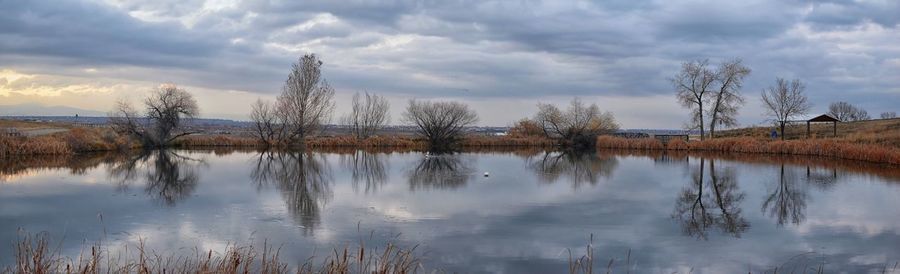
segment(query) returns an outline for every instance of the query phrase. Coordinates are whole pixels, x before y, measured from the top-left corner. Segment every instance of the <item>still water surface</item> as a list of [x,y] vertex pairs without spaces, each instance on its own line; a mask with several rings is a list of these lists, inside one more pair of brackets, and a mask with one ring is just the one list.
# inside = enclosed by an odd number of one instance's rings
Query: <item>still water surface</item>
[[5,266],[12,262],[12,245],[21,233],[46,232],[62,244],[64,254],[77,255],[84,241],[102,240],[108,247],[132,246],[143,238],[149,248],[159,251],[189,250],[193,248],[222,250],[230,243],[280,243],[281,257],[291,264],[364,239],[370,246],[392,241],[409,247],[417,244],[426,267],[466,273],[558,273],[567,271],[568,252],[582,254],[592,235],[598,268],[604,268],[611,258],[617,271],[627,268],[636,273],[731,273],[823,265],[830,272],[865,272],[893,266],[900,258],[900,172],[895,168],[860,163],[798,157],[618,152],[608,151],[582,154],[536,151],[478,152],[428,157],[418,152],[381,153],[360,151],[269,153],[253,151],[167,151],[128,155],[91,155],[72,157],[6,159],[0,162],[0,261]]

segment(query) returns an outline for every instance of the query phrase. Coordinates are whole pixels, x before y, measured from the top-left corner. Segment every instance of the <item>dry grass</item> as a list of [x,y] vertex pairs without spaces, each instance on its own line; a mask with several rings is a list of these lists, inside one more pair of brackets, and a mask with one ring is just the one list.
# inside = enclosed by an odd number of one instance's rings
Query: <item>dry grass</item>
[[306,146],[316,148],[343,147],[355,147],[359,148],[372,147],[391,147],[414,148],[421,148],[426,146],[425,142],[409,136],[374,136],[364,139],[359,139],[353,136],[345,135],[341,136],[326,136],[310,138],[306,142]]
[[230,245],[223,251],[210,250],[203,252],[195,248],[192,255],[165,255],[146,249],[142,239],[134,248],[135,253],[129,253],[126,246],[124,253],[112,254],[100,244],[94,244],[82,249],[81,254],[76,258],[65,257],[60,254],[58,249],[53,249],[45,233],[35,236],[24,235],[16,244],[15,265],[0,269],[0,273],[38,273],[75,273],[88,274],[111,273],[258,273],[274,274],[279,273],[350,273],[395,274],[415,273],[423,270],[420,257],[414,248],[408,249],[389,243],[382,250],[368,248],[362,243],[357,246],[335,249],[328,255],[319,260],[314,257],[292,270],[280,257],[280,249],[264,243],[262,247]]
[[190,135],[175,140],[172,146],[184,148],[221,147],[260,147],[265,145],[255,138],[242,136],[224,135]]
[[548,147],[555,146],[556,142],[551,139],[538,136],[467,136],[461,143],[461,147]]
[[[328,137],[317,137],[308,139],[305,146],[315,148],[350,147],[361,148],[375,147],[394,148],[404,148],[423,149],[427,147],[427,141],[410,136],[375,136],[365,139],[360,139],[350,136],[330,136]],[[520,137],[498,136],[485,136],[471,135],[465,137],[459,145],[463,149],[486,147],[548,147],[556,144],[552,140],[540,137]]]
[[600,148],[634,149],[647,149],[654,150],[665,149],[663,143],[655,139],[647,138],[621,138],[610,136],[599,136],[597,139],[597,146]]
[[18,155],[61,155],[86,152],[108,151],[126,149],[136,146],[126,138],[120,136],[108,129],[95,129],[73,128],[67,131],[36,137],[18,137],[0,136],[0,157],[6,157]]
[[[900,118],[893,119],[879,119],[863,121],[849,122],[837,123],[837,138],[853,142],[859,142],[892,146],[900,148]],[[753,127],[734,129],[717,132],[715,137],[748,137],[762,139],[768,139],[773,126]],[[834,138],[833,126],[831,123],[811,124],[811,137],[821,139]],[[806,123],[798,123],[786,125],[786,139],[806,139]]]
[[666,145],[658,140],[648,138],[630,139],[602,136],[598,140],[598,148],[633,149],[706,151],[773,154],[818,156],[900,165],[900,149],[881,145],[853,143],[845,140],[835,139],[809,139],[803,140],[773,141],[756,138],[745,137],[729,138],[718,138],[695,142],[673,141]]
[[73,152],[64,141],[54,138],[45,136],[33,138],[17,137],[4,137],[0,136],[0,157],[7,157],[17,155],[35,155],[58,154],[69,154]]

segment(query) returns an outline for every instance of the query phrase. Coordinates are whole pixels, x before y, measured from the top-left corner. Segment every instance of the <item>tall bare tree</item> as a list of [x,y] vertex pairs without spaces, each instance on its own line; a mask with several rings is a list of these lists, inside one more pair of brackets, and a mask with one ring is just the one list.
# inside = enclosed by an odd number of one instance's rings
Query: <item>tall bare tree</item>
[[810,110],[811,105],[807,100],[805,93],[804,95],[805,86],[798,78],[791,81],[781,78],[777,78],[776,85],[763,90],[761,97],[763,104],[767,111],[767,115],[780,124],[781,134],[782,140],[784,140],[785,124],[791,119],[805,114]]
[[342,122],[350,128],[351,133],[359,139],[364,139],[373,135],[388,122],[389,118],[388,112],[390,106],[387,100],[383,97],[365,92],[364,97],[359,93],[353,95],[351,112],[342,118]]
[[714,84],[718,88],[712,92],[711,96],[710,119],[710,138],[714,138],[716,126],[732,127],[737,125],[736,115],[738,110],[744,103],[744,99],[740,92],[744,78],[751,73],[751,69],[743,65],[741,59],[734,59],[721,63],[716,72]]
[[403,121],[416,127],[418,134],[426,138],[432,151],[443,151],[450,150],[463,136],[465,127],[476,123],[478,120],[477,114],[466,105],[458,102],[434,102],[410,100],[406,110],[403,114]]
[[670,79],[676,90],[676,96],[679,102],[682,106],[691,110],[692,119],[689,128],[699,128],[702,140],[705,134],[704,103],[708,100],[708,96],[711,92],[710,88],[716,80],[716,73],[708,68],[709,63],[708,60],[697,60],[683,63],[680,72]]
[[615,120],[614,116],[609,112],[601,112],[598,106],[594,103],[587,107],[580,99],[576,98],[571,101],[568,109],[564,112],[552,104],[538,104],[539,110],[534,119],[543,130],[548,137],[560,139],[564,145],[574,148],[584,148],[593,147],[596,143],[596,137],[601,134],[615,132],[619,127]]
[[120,102],[110,118],[113,125],[118,131],[129,134],[143,141],[144,145],[150,147],[165,147],[178,138],[195,132],[184,130],[184,120],[193,118],[200,113],[196,101],[191,94],[173,84],[163,84],[152,91],[149,97],[145,99],[144,104],[146,108],[145,117],[140,117],[132,106],[126,102]]
[[306,137],[321,129],[330,119],[334,106],[333,100],[334,90],[321,75],[321,69],[322,63],[315,54],[307,54],[300,58],[298,62],[293,64],[291,71],[284,85],[282,93],[277,99],[276,107],[285,131],[283,136],[290,141],[304,141]]
[[883,119],[890,119],[898,117],[896,112],[884,112],[880,114],[880,118]]

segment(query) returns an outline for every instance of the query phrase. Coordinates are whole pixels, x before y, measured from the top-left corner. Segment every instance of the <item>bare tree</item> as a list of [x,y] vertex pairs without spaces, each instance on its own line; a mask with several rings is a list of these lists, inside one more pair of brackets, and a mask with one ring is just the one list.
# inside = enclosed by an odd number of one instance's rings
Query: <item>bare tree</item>
[[679,102],[686,108],[691,109],[692,119],[689,128],[699,128],[703,140],[705,133],[704,104],[708,99],[707,95],[711,92],[710,87],[716,80],[716,73],[708,68],[708,60],[698,60],[683,63],[680,72],[670,79],[676,90],[676,96]]
[[554,105],[548,104],[538,104],[539,110],[534,119],[543,130],[548,137],[560,139],[564,145],[574,148],[589,148],[596,144],[596,137],[601,134],[615,132],[619,127],[613,116],[610,112],[601,112],[599,108],[596,104],[585,106],[580,99],[576,98],[571,101],[569,108],[564,113]]
[[280,142],[284,133],[283,124],[280,119],[276,107],[271,103],[258,99],[251,107],[250,119],[254,124],[254,132],[257,138],[267,146],[271,146]]
[[846,102],[841,101],[841,102],[830,103],[828,114],[842,121],[856,121],[867,120],[871,119],[866,111],[858,107]]
[[353,95],[351,112],[342,118],[342,122],[350,128],[351,133],[359,139],[364,139],[373,135],[388,122],[389,118],[388,111],[390,106],[387,100],[383,97],[365,92],[363,98],[359,92]]
[[751,69],[743,65],[741,59],[734,59],[723,63],[718,68],[715,75],[715,85],[719,88],[711,93],[712,103],[710,111],[710,137],[714,138],[716,126],[732,127],[737,125],[736,115],[738,110],[744,103],[744,99],[740,92],[744,78],[751,73]]
[[426,138],[429,143],[430,150],[437,151],[445,151],[450,149],[462,138],[465,126],[470,126],[478,121],[477,114],[466,105],[458,102],[434,102],[410,100],[403,117],[404,122],[415,126],[418,134]]
[[883,119],[890,119],[898,117],[896,112],[884,112],[880,114],[880,118]]
[[322,125],[329,121],[334,107],[333,99],[334,89],[321,76],[321,67],[322,63],[315,54],[307,54],[300,58],[298,62],[293,64],[291,71],[284,85],[282,93],[277,99],[277,111],[284,128],[284,137],[289,141],[304,141],[306,137],[321,129]]
[[851,119],[850,117],[851,121],[858,121],[871,120],[871,118],[866,110],[857,107],[857,111],[852,114]]
[[129,102],[120,99],[116,104],[116,106],[114,110],[108,114],[110,123],[115,131],[121,134],[129,135],[137,138],[143,140],[145,121]]
[[839,120],[843,121],[847,121],[854,112],[856,112],[856,108],[852,105],[846,102],[840,101],[842,102],[835,102],[830,104],[828,114],[833,117]]
[[785,125],[790,119],[807,113],[811,107],[804,93],[805,86],[798,78],[791,81],[781,78],[777,78],[776,85],[763,90],[761,97],[763,104],[767,111],[767,115],[780,124],[781,136],[784,141],[784,135]]
[[194,133],[183,129],[183,120],[193,118],[200,112],[196,101],[191,94],[173,84],[164,84],[156,88],[144,102],[146,113],[144,117],[140,117],[131,105],[126,102],[119,102],[117,109],[111,116],[111,121],[115,128],[120,132],[129,134],[142,140],[145,146],[152,147],[165,147],[177,138]]

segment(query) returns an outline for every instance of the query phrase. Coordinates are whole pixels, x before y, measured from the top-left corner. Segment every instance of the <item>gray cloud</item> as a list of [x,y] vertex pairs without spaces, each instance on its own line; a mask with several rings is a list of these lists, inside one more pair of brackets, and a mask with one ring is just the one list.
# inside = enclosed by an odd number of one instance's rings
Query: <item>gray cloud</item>
[[[326,76],[342,93],[366,89],[397,97],[505,98],[542,98],[546,96],[623,96],[642,97],[673,93],[666,78],[674,73],[680,62],[700,58],[723,59],[741,56],[754,70],[744,87],[752,110],[758,91],[779,77],[797,77],[807,81],[815,105],[824,106],[834,98],[851,98],[874,113],[892,108],[883,98],[898,98],[900,57],[897,3],[846,1],[781,1],[767,0],[739,2],[659,1],[599,1],[577,2],[545,1],[398,1],[382,3],[367,1],[239,1],[235,2],[110,0],[105,3],[69,1],[3,2],[0,20],[0,62],[51,74],[62,67],[107,67],[102,76],[152,82],[171,81],[210,89],[237,90],[270,95],[278,91],[289,64],[305,52],[319,53],[326,61]],[[754,112],[741,119],[748,124],[762,120]]]

